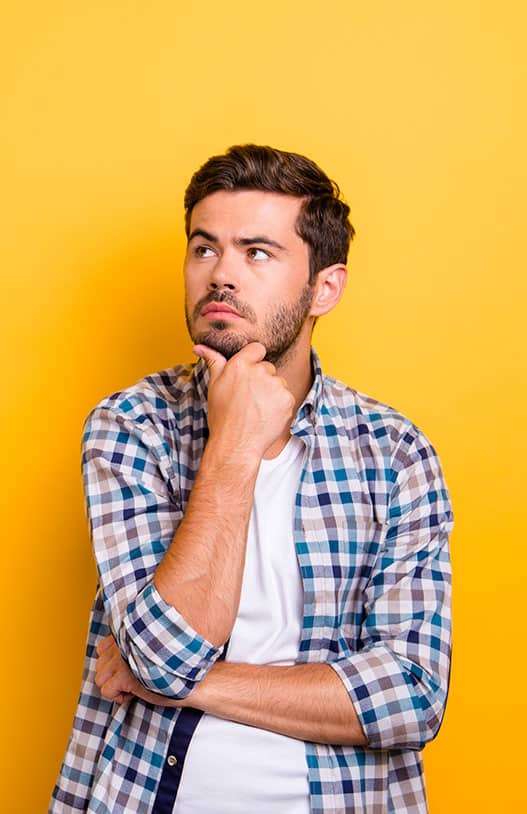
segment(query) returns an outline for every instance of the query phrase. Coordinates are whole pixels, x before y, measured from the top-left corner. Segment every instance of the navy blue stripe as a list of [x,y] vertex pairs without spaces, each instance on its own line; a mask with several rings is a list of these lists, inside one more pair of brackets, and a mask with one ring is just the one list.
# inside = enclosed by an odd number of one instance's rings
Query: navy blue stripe
[[[165,757],[165,762],[152,812],[152,814],[172,814],[173,809],[181,778],[184,762],[191,739],[202,715],[202,711],[189,707],[185,707],[180,710],[170,741],[169,747]],[[172,766],[174,757],[177,762]]]
[[[181,709],[176,721],[165,758],[165,762],[152,812],[152,814],[172,814],[180,782],[186,756],[192,737],[203,714],[202,711],[190,707],[186,707]],[[218,661],[225,660],[230,642],[230,638],[225,644],[219,656]],[[177,759],[175,764],[173,758]]]

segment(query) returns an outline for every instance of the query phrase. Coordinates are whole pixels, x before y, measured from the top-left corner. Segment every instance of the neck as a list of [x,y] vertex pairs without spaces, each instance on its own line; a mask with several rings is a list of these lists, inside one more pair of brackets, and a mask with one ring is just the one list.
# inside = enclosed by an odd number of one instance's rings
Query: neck
[[[304,344],[291,348],[286,357],[276,363],[277,373],[286,380],[287,386],[295,398],[294,415],[298,411],[313,383],[313,375],[311,365],[310,344]],[[264,459],[270,459],[276,457],[289,441],[290,435],[288,428],[282,434],[264,454]]]
[[311,364],[310,344],[303,347],[292,348],[285,358],[276,364],[278,374],[285,379],[288,388],[295,398],[295,413],[304,400],[312,385],[313,381],[313,376]]

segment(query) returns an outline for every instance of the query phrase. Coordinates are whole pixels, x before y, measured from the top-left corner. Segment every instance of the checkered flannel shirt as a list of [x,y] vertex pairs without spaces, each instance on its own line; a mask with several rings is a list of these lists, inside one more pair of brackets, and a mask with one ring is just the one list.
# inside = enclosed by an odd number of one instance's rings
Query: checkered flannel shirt
[[[344,683],[368,740],[367,748],[306,742],[311,811],[326,814],[340,812],[419,814],[427,811],[420,749],[438,733],[448,691],[450,652],[450,577],[448,538],[452,523],[449,498],[435,451],[416,426],[392,409],[322,374],[317,356],[313,352],[314,384],[292,423],[291,432],[305,442],[306,454],[296,500],[294,538],[304,591],[303,626],[297,662],[329,663]],[[94,682],[97,644],[111,632],[134,673],[148,689],[169,697],[184,698],[224,653],[194,631],[176,609],[163,600],[151,580],[184,514],[207,439],[207,367],[201,360],[194,366],[180,366],[157,373],[103,400],[88,416],[83,437],[83,469],[89,520],[100,580],[90,621],[84,676],[70,741],[49,810],[50,814],[79,811],[101,814],[171,814],[186,752],[199,715],[198,711],[150,705],[136,698],[119,706],[102,698]]]

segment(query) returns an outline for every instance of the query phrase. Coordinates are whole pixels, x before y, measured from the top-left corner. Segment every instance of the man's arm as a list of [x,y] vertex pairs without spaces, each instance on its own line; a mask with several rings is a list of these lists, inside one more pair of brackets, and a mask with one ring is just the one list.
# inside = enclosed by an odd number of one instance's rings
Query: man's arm
[[[452,525],[450,503],[435,452],[421,435],[405,451],[398,449],[399,459],[404,461],[392,491],[386,540],[364,594],[365,616],[359,650],[327,664],[309,664],[279,667],[217,662],[185,702],[211,714],[309,740],[339,744],[367,745],[372,748],[422,748],[438,731],[442,718],[448,689],[450,661],[450,568],[447,539]],[[106,697],[115,699],[123,689],[119,665],[106,664],[99,659],[97,681]],[[156,704],[160,699],[145,697],[139,685],[127,690]],[[160,703],[173,703],[168,698]]]
[[96,682],[105,698],[120,703],[129,700],[134,695],[149,703],[175,707],[190,706],[221,718],[265,729],[302,740],[337,745],[366,745],[366,739],[348,694],[341,680],[329,666],[324,664],[307,664],[288,666],[258,665],[218,661],[185,700],[171,699],[146,690],[133,675],[121,656],[111,635],[102,642],[98,650],[99,656],[96,667]]
[[442,722],[449,686],[451,646],[451,572],[449,552],[449,536],[453,523],[449,497],[437,456],[429,441],[414,427],[403,436],[393,457],[394,481],[387,508],[388,513],[384,539],[364,592],[364,619],[362,624],[360,649],[330,663],[343,681],[371,748],[386,749],[409,748],[419,750],[436,735]]
[[294,398],[271,364],[263,362],[265,347],[258,343],[250,343],[228,362],[218,353],[204,346],[197,346],[196,350],[206,359],[210,370],[208,401],[209,438],[186,512],[173,541],[154,576],[154,583],[166,602],[177,608],[191,626],[216,646],[224,644],[229,637],[235,622],[239,604],[245,558],[246,542],[257,474],[263,454],[290,425],[294,406]]
[[[185,515],[174,534],[173,530],[180,517],[168,491],[171,479],[165,470],[171,465],[159,436],[154,433],[151,422],[128,400],[120,412],[105,408],[94,411],[86,426],[83,462],[89,515],[101,589],[110,625],[124,658],[144,685],[154,691],[174,697],[185,697],[204,676],[216,659],[233,626],[239,602],[248,525],[259,462],[266,448],[289,426],[294,399],[271,365],[261,361],[266,349],[253,342],[229,361],[205,347],[202,351],[212,369],[209,396],[209,439]],[[173,540],[167,549],[167,535]]]
[[399,467],[390,494],[384,540],[363,593],[364,617],[359,642],[349,642],[350,653],[325,664],[306,664],[284,667],[218,663],[188,702],[215,715],[303,738],[336,744],[366,745],[379,749],[421,748],[437,734],[443,717],[449,684],[451,644],[450,617],[451,572],[448,545],[452,522],[450,501],[437,456],[427,439],[415,429],[404,434],[394,456],[394,466]]

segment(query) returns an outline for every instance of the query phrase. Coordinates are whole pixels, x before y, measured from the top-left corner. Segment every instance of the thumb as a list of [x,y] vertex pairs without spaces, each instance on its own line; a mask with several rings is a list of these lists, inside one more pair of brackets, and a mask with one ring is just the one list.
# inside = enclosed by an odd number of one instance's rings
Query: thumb
[[204,359],[209,369],[211,377],[211,381],[216,381],[221,374],[227,362],[226,358],[217,351],[205,345],[200,344],[193,347],[193,353],[203,359]]

